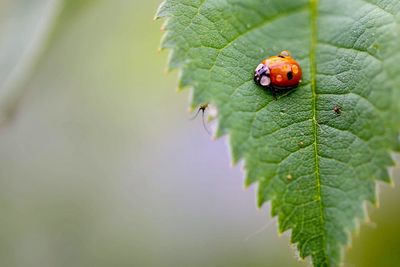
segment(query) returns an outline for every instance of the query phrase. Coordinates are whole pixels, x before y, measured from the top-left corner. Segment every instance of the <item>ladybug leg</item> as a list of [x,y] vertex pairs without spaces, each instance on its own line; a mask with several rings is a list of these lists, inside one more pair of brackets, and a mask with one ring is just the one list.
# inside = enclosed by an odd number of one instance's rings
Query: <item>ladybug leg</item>
[[288,89],[285,93],[280,96],[279,98],[284,97],[285,97],[290,94],[295,90],[293,89]]
[[277,95],[279,91],[278,89],[274,87],[270,87],[270,90],[273,96],[274,100],[275,100],[279,99],[277,97]]
[[284,97],[292,93],[296,90],[297,87],[276,87],[275,89],[275,93],[279,93],[279,95],[278,99],[282,97]]

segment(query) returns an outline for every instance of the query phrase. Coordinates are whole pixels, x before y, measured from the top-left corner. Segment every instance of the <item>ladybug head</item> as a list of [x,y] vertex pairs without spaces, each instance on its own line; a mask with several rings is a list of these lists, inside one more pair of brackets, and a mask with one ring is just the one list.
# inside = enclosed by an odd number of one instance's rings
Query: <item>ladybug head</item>
[[259,64],[255,70],[254,79],[256,83],[261,85],[262,86],[266,87],[270,85],[271,82],[270,77],[270,72],[269,68],[265,65],[263,64]]

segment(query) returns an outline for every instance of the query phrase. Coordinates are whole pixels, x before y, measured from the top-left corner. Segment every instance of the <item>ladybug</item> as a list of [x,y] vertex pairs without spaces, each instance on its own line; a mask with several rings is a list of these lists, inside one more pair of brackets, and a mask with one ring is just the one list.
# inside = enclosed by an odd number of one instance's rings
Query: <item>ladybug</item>
[[301,83],[302,74],[302,70],[299,64],[296,60],[292,58],[289,51],[285,50],[281,52],[277,56],[273,56],[263,60],[257,67],[255,70],[254,79],[255,83],[265,88],[271,90],[274,94],[283,91],[295,88]]

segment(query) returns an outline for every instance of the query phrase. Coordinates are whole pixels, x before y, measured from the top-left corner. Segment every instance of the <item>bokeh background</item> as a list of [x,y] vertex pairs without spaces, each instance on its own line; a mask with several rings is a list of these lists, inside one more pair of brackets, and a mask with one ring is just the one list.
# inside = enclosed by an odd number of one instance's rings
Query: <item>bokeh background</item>
[[[187,107],[189,92],[176,93],[177,73],[165,74],[167,52],[158,52],[162,21],[152,21],[160,0],[35,0],[0,0],[0,90],[2,117],[0,130],[0,266],[36,267],[123,266],[146,267],[245,267],[308,266],[307,261],[299,261],[294,249],[289,244],[289,234],[277,235],[276,220],[270,217],[268,204],[261,209],[256,209],[254,187],[245,190],[240,166],[231,166],[229,152],[224,138],[213,142],[202,127],[201,118],[190,122]],[[394,267],[400,265],[400,237],[399,188],[380,185],[380,208],[369,207],[371,219],[355,233],[353,243],[346,256],[345,266],[370,267]],[[18,73],[8,85],[3,84],[16,62]],[[29,56],[19,58],[24,47],[33,44]],[[40,24],[43,31],[33,31]]]

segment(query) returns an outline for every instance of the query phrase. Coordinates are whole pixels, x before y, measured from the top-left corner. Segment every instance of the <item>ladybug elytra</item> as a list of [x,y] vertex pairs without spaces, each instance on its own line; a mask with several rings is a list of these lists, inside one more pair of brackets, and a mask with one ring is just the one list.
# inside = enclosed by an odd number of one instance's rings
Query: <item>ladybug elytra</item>
[[277,56],[273,56],[263,60],[257,67],[255,70],[254,79],[255,82],[265,88],[272,90],[273,93],[276,93],[280,91],[287,90],[297,87],[301,81],[302,75],[302,70],[299,64],[296,60],[292,58],[290,53],[287,51],[283,51]]

